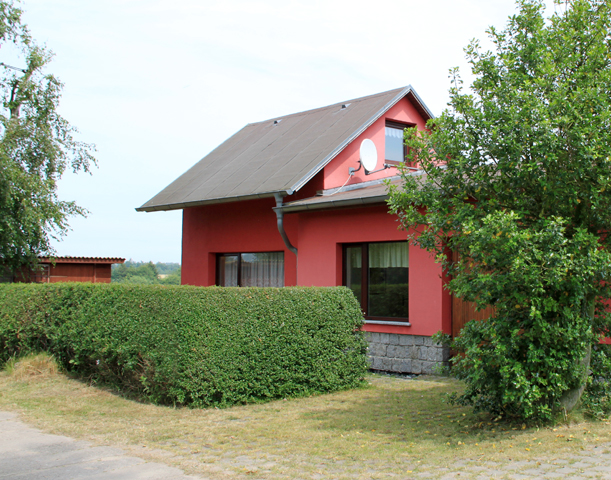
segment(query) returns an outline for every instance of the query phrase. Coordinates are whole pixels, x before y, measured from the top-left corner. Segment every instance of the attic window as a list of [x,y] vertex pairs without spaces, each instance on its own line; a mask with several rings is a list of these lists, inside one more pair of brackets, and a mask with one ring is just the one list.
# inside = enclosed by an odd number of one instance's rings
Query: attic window
[[278,120],[274,120],[274,125],[275,125],[279,124],[282,120],[280,119]]
[[404,129],[412,127],[413,125],[399,123],[397,122],[386,121],[385,132],[385,160],[396,162],[404,162],[406,157],[407,152],[404,143]]
[[345,104],[343,104],[341,105],[341,109],[345,109],[351,104],[349,103]]

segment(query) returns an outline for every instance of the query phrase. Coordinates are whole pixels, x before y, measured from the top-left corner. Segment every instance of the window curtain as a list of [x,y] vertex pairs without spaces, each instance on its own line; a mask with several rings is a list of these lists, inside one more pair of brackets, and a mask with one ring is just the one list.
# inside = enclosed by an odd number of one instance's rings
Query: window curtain
[[385,159],[393,161],[405,161],[404,155],[403,136],[403,130],[390,127],[385,127]]
[[243,253],[241,259],[241,286],[266,287],[284,287],[284,252],[274,252],[272,253]]
[[375,243],[369,244],[369,268],[409,268],[409,246],[408,242],[397,242],[395,243]]
[[403,142],[403,130],[395,128],[389,127],[385,127],[385,133],[386,137],[401,139],[401,145]]
[[348,266],[351,268],[355,268],[360,269],[362,266],[362,253],[360,245],[359,247],[350,247],[347,249],[348,257]]
[[238,255],[219,256],[219,285],[229,287],[238,287]]

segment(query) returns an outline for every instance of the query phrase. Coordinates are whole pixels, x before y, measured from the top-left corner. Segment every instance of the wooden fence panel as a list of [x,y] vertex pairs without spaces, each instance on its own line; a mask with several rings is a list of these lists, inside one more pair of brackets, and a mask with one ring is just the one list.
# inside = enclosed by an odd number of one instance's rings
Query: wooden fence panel
[[480,311],[476,311],[474,303],[465,301],[457,297],[453,296],[452,299],[452,336],[453,338],[459,335],[461,330],[468,321],[473,320],[482,320],[494,315],[495,311],[494,307],[490,306]]
[[[471,320],[482,320],[494,315],[495,311],[494,307],[490,306],[480,311],[476,311],[474,303],[465,301],[452,295],[452,338],[454,338],[460,334],[460,332],[466,323]],[[453,260],[457,262],[458,256],[457,252],[453,252]]]

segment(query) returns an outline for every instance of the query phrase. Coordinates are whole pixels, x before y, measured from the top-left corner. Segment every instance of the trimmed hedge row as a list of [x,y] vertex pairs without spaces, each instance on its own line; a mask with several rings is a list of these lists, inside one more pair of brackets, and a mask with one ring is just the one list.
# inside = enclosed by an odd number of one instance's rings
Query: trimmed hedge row
[[44,350],[54,355],[63,367],[82,376],[114,385],[124,392],[158,403],[199,407],[224,406],[352,388],[361,384],[367,368],[366,344],[360,330],[362,316],[358,303],[350,291],[344,287],[322,288],[237,288],[170,286],[69,284],[22,284],[0,285],[0,365],[12,357]]

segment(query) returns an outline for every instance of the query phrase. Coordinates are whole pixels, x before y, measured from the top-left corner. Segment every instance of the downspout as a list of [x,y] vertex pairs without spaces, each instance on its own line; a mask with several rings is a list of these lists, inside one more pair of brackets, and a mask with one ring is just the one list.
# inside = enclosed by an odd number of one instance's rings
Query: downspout
[[277,222],[278,230],[287,248],[291,251],[297,256],[298,252],[297,248],[292,245],[289,240],[285,230],[283,221],[284,219],[284,213],[282,208],[283,204],[283,196],[279,193],[274,193],[274,197],[276,201],[276,208],[274,208],[277,218]]

